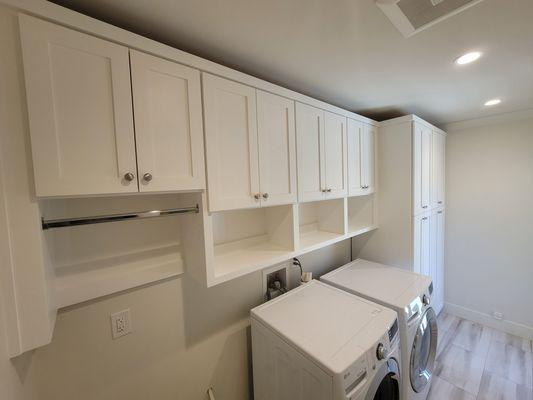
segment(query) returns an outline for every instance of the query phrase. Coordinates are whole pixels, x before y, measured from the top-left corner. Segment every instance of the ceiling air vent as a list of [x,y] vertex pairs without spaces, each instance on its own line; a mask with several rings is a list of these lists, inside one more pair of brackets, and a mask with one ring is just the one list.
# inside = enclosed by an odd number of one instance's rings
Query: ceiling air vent
[[482,1],[483,0],[376,0],[377,4],[396,27],[406,38],[426,28],[444,20]]

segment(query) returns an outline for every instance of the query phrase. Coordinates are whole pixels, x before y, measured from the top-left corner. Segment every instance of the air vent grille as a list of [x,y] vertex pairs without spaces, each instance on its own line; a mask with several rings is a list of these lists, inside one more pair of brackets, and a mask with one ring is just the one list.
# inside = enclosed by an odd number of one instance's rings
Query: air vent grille
[[378,5],[400,31],[407,37],[434,24],[450,17],[478,3],[483,0],[376,0]]

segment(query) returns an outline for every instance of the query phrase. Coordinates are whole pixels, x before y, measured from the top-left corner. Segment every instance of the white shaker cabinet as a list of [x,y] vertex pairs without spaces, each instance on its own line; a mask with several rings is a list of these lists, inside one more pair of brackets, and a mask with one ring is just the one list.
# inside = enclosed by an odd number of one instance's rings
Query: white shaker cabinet
[[445,197],[445,142],[446,138],[445,135],[437,131],[433,131],[432,136],[432,171],[431,194],[431,203],[432,208],[441,207],[444,205]]
[[261,204],[267,206],[296,203],[297,199],[296,170],[296,161],[295,112],[294,101],[280,96],[257,90],[257,111],[259,158],[259,169],[261,200]]
[[136,165],[129,59],[128,48],[30,17],[20,17],[20,23],[35,181],[37,196],[65,196],[137,192]]
[[353,196],[369,194],[375,192],[375,144],[377,128],[371,125],[350,119],[348,119],[347,137],[348,151],[348,195]]
[[305,104],[297,103],[296,108],[296,116],[298,175],[298,183],[299,201],[305,202],[346,196],[348,192],[347,187],[348,183],[347,176],[347,147],[346,118],[342,116],[313,107]]
[[138,170],[139,176],[139,190],[142,192],[203,189],[205,184],[203,137],[200,74],[197,70],[143,53],[131,49],[131,68]]
[[413,268],[414,272],[426,275],[431,276],[432,263],[431,262],[431,243],[432,233],[430,215],[428,214],[424,214],[413,217],[413,229],[414,240],[413,243],[413,256],[414,266]]
[[432,132],[431,128],[418,122],[414,122],[413,125],[413,214],[417,215],[428,210],[431,204],[431,170]]
[[445,210],[441,208],[432,211],[430,218],[431,228],[431,239],[430,251],[431,261],[430,259],[431,270],[430,277],[431,275],[434,285],[434,292],[433,296],[434,302],[434,306],[437,310],[441,310],[444,305],[444,246],[445,224]]

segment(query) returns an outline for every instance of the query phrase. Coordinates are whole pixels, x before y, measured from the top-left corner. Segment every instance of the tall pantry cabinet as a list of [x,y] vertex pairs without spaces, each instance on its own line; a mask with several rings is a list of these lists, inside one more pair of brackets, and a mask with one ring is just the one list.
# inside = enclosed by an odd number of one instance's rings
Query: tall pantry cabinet
[[380,229],[374,232],[364,244],[355,244],[360,257],[382,263],[399,267],[430,276],[433,281],[432,303],[438,313],[444,305],[444,254],[445,188],[445,145],[446,133],[416,116],[411,115],[382,122],[380,130],[380,145],[378,149],[378,157]]

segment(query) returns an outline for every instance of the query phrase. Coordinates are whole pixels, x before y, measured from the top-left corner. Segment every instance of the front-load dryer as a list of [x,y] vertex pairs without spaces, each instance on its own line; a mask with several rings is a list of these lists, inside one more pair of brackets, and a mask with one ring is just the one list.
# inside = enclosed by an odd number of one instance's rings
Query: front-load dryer
[[431,297],[433,290],[431,278],[397,268],[358,259],[321,277],[321,281],[351,293],[368,299],[397,311],[400,329],[402,388],[402,400],[425,400],[431,384],[437,345],[437,321],[435,313],[431,305]]
[[251,315],[254,400],[398,400],[401,392],[399,336],[396,312],[382,306],[315,280],[253,309]]

